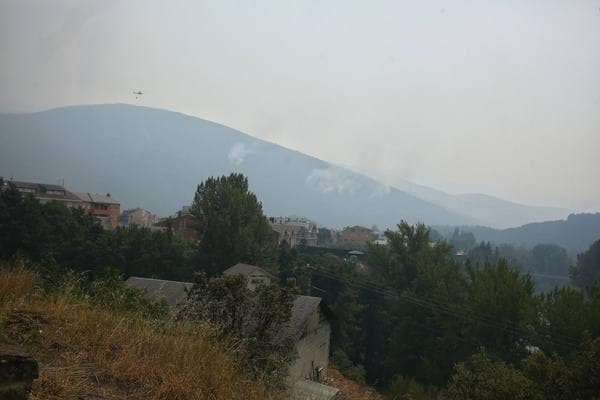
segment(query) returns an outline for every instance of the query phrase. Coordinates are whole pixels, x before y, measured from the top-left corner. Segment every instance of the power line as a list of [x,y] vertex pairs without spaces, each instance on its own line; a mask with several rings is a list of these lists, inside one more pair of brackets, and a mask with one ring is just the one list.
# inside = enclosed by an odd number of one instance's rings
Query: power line
[[570,277],[568,276],[559,275],[541,274],[537,273],[527,272],[528,275],[535,276],[545,278],[555,279],[560,280],[570,280]]
[[[322,274],[322,276],[340,281],[360,289],[367,290],[386,296],[390,296],[403,299],[410,302],[415,305],[430,309],[474,322],[479,322],[488,326],[521,336],[529,337],[529,333],[509,322],[501,323],[496,320],[487,320],[477,316],[468,314],[458,308],[454,310],[446,306],[433,302],[407,295],[405,293],[401,296],[384,288],[369,286],[368,284],[348,281],[335,276]],[[564,345],[575,346],[572,342],[564,340],[560,340],[560,344]],[[554,344],[558,344],[559,340],[548,340]]]
[[[399,294],[387,288],[371,282],[365,281],[351,281],[344,277],[337,276],[331,271],[324,269],[316,269],[314,266],[312,269],[316,274],[326,278],[338,281],[359,289],[370,291],[379,295],[397,298],[408,302],[417,306],[429,309],[474,322],[478,322],[487,326],[520,336],[529,337],[530,333],[526,331],[521,327],[509,321],[500,322],[488,314],[484,314],[464,306],[458,306],[439,301],[412,296],[406,293]],[[547,341],[555,345],[559,344],[571,346],[577,346],[572,342],[573,338],[563,335],[563,339],[555,338]]]

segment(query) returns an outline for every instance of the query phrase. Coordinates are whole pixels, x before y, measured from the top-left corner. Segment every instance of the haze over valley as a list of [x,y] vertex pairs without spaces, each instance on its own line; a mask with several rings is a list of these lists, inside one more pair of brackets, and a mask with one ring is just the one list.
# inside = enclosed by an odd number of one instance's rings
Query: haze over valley
[[315,1],[147,0],[1,0],[0,11],[0,400],[543,400],[600,400],[600,0],[427,0]]

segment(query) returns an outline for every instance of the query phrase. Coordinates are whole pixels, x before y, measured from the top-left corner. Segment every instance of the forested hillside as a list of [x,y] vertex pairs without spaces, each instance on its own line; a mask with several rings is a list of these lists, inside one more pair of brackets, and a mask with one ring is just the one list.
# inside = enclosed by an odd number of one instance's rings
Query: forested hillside
[[[473,233],[477,241],[490,242],[497,245],[504,244],[510,244],[518,246],[525,246],[530,248],[538,244],[555,244],[564,247],[573,256],[587,249],[592,243],[600,238],[600,213],[590,214],[571,214],[564,220],[559,220],[528,224],[518,227],[500,230],[481,226],[459,226],[460,231]],[[447,235],[452,233],[456,227],[445,227],[435,226],[436,230]]]

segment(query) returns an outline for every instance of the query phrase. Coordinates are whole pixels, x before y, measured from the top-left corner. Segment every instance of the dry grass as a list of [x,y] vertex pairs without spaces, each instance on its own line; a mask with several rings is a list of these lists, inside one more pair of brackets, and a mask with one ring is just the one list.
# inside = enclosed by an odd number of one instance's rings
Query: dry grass
[[39,294],[36,275],[25,270],[2,268],[0,272],[0,324],[6,337],[23,345],[40,363],[40,377],[34,383],[31,400],[76,399],[97,396],[106,399],[142,399],[147,400],[170,399],[273,399],[263,383],[249,380],[239,368],[241,352],[235,350],[235,343],[218,342],[209,333],[211,328],[199,329],[180,323],[166,324],[134,318],[118,316],[85,304],[71,304],[59,299],[50,301]]
[[0,307],[9,303],[18,303],[30,298],[37,292],[38,280],[36,274],[26,269],[22,264],[16,263],[10,264],[0,263]]

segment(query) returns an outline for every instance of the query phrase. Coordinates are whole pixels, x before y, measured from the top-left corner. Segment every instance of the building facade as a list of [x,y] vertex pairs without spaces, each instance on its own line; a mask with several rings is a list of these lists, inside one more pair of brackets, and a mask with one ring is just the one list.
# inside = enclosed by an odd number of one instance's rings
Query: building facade
[[318,230],[316,225],[307,220],[300,218],[278,217],[270,217],[269,221],[274,232],[278,244],[286,241],[292,248],[302,243],[306,244],[308,246],[317,246],[317,236]]
[[170,226],[171,230],[189,240],[196,241],[198,236],[196,229],[196,217],[191,212],[191,206],[185,206],[173,216],[167,218],[163,218],[156,222],[155,226],[166,229]]
[[75,194],[81,202],[81,207],[87,212],[96,217],[105,228],[113,229],[117,227],[119,223],[120,207],[120,203],[116,200],[108,193],[105,195],[97,193],[85,192],[76,192]]
[[340,233],[340,242],[351,244],[365,245],[378,239],[378,236],[370,229],[362,226],[358,226],[347,227],[343,229]]
[[80,199],[75,194],[68,191],[62,186],[42,183],[38,183],[18,181],[4,181],[5,188],[12,184],[18,191],[24,195],[31,195],[41,203],[45,204],[53,201],[61,203],[68,207],[80,207],[81,203]]
[[156,216],[149,211],[141,208],[134,208],[136,209],[126,210],[122,212],[119,218],[119,225],[125,227],[132,225],[149,228],[153,227],[157,220]]

